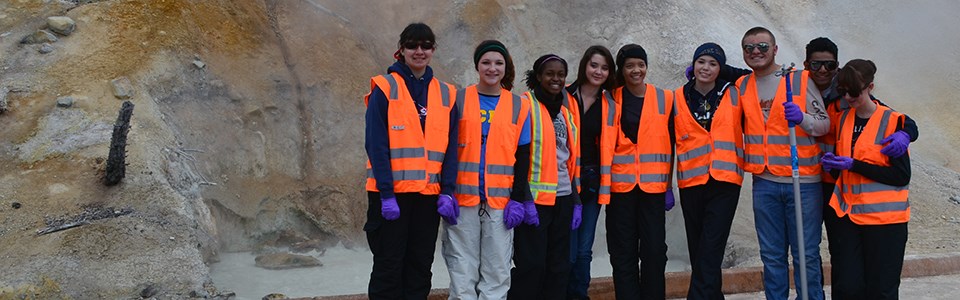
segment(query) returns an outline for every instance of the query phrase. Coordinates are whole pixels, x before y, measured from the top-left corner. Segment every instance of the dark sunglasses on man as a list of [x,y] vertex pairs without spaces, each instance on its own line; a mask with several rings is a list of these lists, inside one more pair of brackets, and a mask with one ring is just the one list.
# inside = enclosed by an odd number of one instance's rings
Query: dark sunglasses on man
[[820,70],[821,67],[825,67],[827,71],[832,71],[837,69],[839,65],[837,61],[833,60],[813,60],[815,61],[810,61],[810,71],[816,71]]
[[759,42],[761,43],[753,44],[747,44],[743,45],[743,49],[748,53],[752,53],[754,49],[758,49],[762,53],[766,53],[770,48],[770,44],[769,44],[765,42]]
[[418,47],[422,49],[423,50],[430,50],[434,49],[435,46],[433,42],[429,41],[407,41],[402,44],[403,48],[410,50],[414,50],[418,48]]

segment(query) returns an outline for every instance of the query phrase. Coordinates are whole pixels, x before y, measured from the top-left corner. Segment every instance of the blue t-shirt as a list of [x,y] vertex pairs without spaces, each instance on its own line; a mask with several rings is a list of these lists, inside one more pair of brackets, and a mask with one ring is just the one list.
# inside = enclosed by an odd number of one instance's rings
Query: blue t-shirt
[[[500,98],[500,96],[494,96],[479,94],[480,110],[480,120],[482,125],[481,150],[479,177],[480,196],[483,201],[486,201],[485,190],[484,168],[485,164],[486,141],[490,127],[490,121],[493,116]],[[529,115],[522,127],[522,131],[519,137],[518,145],[525,145],[530,144],[531,140],[529,119]]]

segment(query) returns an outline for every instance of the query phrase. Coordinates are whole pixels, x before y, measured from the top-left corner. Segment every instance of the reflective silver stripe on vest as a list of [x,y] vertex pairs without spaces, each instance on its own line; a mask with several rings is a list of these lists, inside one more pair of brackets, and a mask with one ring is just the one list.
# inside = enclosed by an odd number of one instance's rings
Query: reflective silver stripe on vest
[[601,195],[609,195],[610,193],[610,188],[609,186],[605,186],[601,185],[598,193]]
[[375,178],[374,175],[372,168],[368,168],[366,169],[367,173],[367,178]]
[[384,76],[384,77],[387,81],[390,87],[390,91],[389,98],[391,100],[397,100],[398,98],[398,85],[395,78],[389,73],[385,75]]
[[604,175],[612,174],[611,173],[612,166],[600,166],[600,173]]
[[723,150],[734,151],[738,150],[738,149],[735,144],[736,143],[730,142],[718,141],[714,141],[713,145],[716,149]]
[[511,189],[509,188],[487,188],[487,192],[486,196],[491,197],[510,197]]
[[460,117],[463,118],[463,115],[465,103],[465,96],[466,88],[457,91],[456,98],[456,106]]
[[630,155],[615,155],[613,158],[612,163],[615,164],[623,164],[634,163],[634,156]]
[[615,116],[615,110],[616,104],[614,99],[609,90],[603,93],[604,99],[608,106],[607,122],[607,126],[614,126]]
[[678,155],[679,161],[683,162],[702,156],[709,154],[711,152],[711,148],[709,144],[707,144],[683,153]]
[[[767,143],[771,145],[790,145],[789,136],[772,135],[767,137]],[[807,137],[797,136],[797,146],[809,146],[817,144],[815,138],[811,137]]]
[[[769,156],[768,159],[770,165],[777,165],[792,166],[792,158],[789,156]],[[819,156],[814,156],[812,157],[802,158],[798,158],[798,166],[814,166],[819,164]]]
[[668,179],[668,174],[641,174],[640,177],[640,182],[644,183],[657,182],[666,182]]
[[468,172],[479,173],[480,168],[480,164],[478,163],[466,162],[459,162],[458,165],[458,170],[462,172]]
[[[764,157],[761,155],[745,155],[744,158],[746,162],[756,164],[763,164],[764,162]],[[791,164],[792,167],[792,161],[790,164]]]
[[666,154],[642,154],[638,156],[641,163],[658,162],[670,162],[670,155]]
[[850,214],[881,213],[886,212],[903,211],[907,210],[910,206],[908,201],[904,201],[900,202],[888,202],[882,203],[864,204],[856,205],[852,206]]
[[879,145],[883,144],[880,142],[885,138],[884,134],[889,122],[888,121],[890,115],[891,115],[892,111],[890,110],[886,110],[883,114],[876,137],[875,138],[875,144]]
[[449,87],[446,83],[442,82],[439,82],[442,104],[445,108],[450,106],[449,91]]
[[743,77],[743,79],[740,85],[740,90],[739,92],[742,97],[745,94],[748,83],[752,74],[748,74]]
[[835,145],[832,145],[824,143],[818,143],[820,148],[823,153],[832,152],[836,151],[835,150]]
[[390,149],[390,154],[391,158],[407,158],[424,157],[424,148],[419,147],[417,148],[398,148]]
[[737,164],[724,161],[713,161],[712,164],[712,168],[720,170],[735,172],[740,176],[742,177],[744,172],[742,168],[738,165]]
[[441,162],[443,161],[445,154],[445,153],[437,151],[428,151],[428,158],[430,161]]
[[730,95],[731,101],[732,106],[738,106],[738,93],[727,93]]
[[661,115],[665,114],[665,94],[663,90],[659,88],[656,88],[657,97],[658,103],[658,111]]
[[841,116],[839,126],[836,135],[838,137],[842,137],[842,131],[844,127],[845,122],[848,114],[851,110],[845,110]]
[[472,195],[479,195],[479,186],[474,185],[458,184],[457,184],[455,193],[459,194]]
[[892,186],[879,183],[864,183],[866,184],[854,185],[848,185],[847,187],[850,193],[855,194],[868,193],[872,192],[893,191],[899,192],[905,190],[909,190],[909,185],[905,186]]
[[[801,90],[802,76],[797,76],[793,76],[791,81],[792,89],[791,91],[794,97],[800,96],[804,91]],[[802,70],[798,70],[795,74],[802,74]],[[798,77],[801,79],[797,80]]]
[[392,173],[395,180],[421,180],[426,179],[426,170],[402,170],[400,171],[393,171]]
[[486,171],[487,174],[498,175],[513,175],[514,171],[513,166],[499,165],[488,165]]
[[432,184],[433,183],[439,183],[439,174],[435,174],[431,173],[428,178],[428,182]]
[[622,174],[612,174],[611,177],[612,182],[625,183],[635,183],[636,181],[636,176],[634,175]]
[[520,96],[516,95],[513,95],[512,116],[512,124],[517,124],[519,120],[521,109],[522,104],[522,100]]
[[763,136],[761,135],[744,135],[744,142],[747,144],[763,144]]
[[688,170],[678,170],[678,179],[683,180],[693,178],[697,176],[708,174],[709,170],[708,166],[701,166],[696,168]]
[[843,191],[844,190],[843,185],[836,185],[833,192],[833,196],[837,198],[841,209],[841,211],[847,211],[848,207],[847,203],[844,200],[842,195]]
[[556,185],[545,184],[541,184],[529,183],[529,186],[532,191],[555,191],[557,187],[556,186]]

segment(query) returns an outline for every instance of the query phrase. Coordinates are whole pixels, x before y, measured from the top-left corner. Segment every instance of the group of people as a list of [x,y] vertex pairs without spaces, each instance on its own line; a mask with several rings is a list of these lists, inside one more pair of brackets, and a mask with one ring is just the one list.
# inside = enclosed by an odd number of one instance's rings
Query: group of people
[[[805,248],[807,284],[796,289],[814,299],[824,298],[819,248],[822,223],[826,225],[832,266],[833,299],[896,299],[909,219],[908,185],[910,180],[909,143],[918,137],[916,123],[872,97],[876,64],[856,58],[840,68],[837,45],[825,37],[809,42],[802,70],[786,70],[774,61],[778,50],[773,32],[758,26],[747,31],[740,42],[748,70],[727,66],[725,51],[715,43],[703,43],[695,51],[683,86],[671,91],[646,82],[648,53],[638,44],[623,45],[614,56],[605,46],[589,46],[580,61],[574,82],[567,84],[568,62],[555,54],[541,55],[522,76],[528,92],[514,93],[515,65],[506,45],[493,39],[479,43],[472,54],[479,82],[462,88],[437,80],[429,64],[438,46],[430,26],[414,22],[401,32],[393,66],[371,80],[371,92],[365,96],[368,210],[365,229],[374,261],[368,292],[370,299],[426,299],[431,287],[431,269],[437,236],[441,235],[442,255],[450,275],[449,299],[587,299],[594,238],[601,206],[606,205],[607,244],[617,299],[665,299],[665,212],[674,207],[673,181],[678,186],[692,270],[688,299],[723,299],[721,267],[745,172],[753,174],[753,205],[767,299],[787,299],[789,290],[788,250],[798,266],[799,247]],[[799,224],[794,214],[793,172],[799,172],[802,220]],[[789,128],[795,128],[796,142],[791,144]],[[798,243],[797,226],[801,226],[803,245]],[[800,283],[798,267],[793,276]]]

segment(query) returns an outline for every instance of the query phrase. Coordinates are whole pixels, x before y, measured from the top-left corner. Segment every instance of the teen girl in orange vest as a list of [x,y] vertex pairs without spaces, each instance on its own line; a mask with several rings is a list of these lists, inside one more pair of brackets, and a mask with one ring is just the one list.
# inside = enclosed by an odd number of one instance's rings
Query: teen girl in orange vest
[[513,254],[513,228],[520,224],[524,215],[522,201],[529,201],[528,175],[530,163],[530,126],[528,118],[531,103],[510,92],[515,77],[513,61],[505,46],[497,40],[487,40],[476,46],[474,60],[479,79],[478,83],[460,90],[457,94],[456,108],[460,110],[457,189],[455,196],[459,203],[459,212],[453,221],[443,223],[442,252],[450,277],[450,299],[505,299],[509,288],[511,261]]
[[851,107],[832,122],[837,136],[835,153],[826,153],[822,159],[823,168],[831,172],[838,178],[830,201],[831,213],[823,217],[828,230],[832,267],[832,293],[834,299],[897,299],[910,215],[909,192],[908,187],[911,175],[909,153],[893,158],[880,152],[889,141],[884,138],[902,129],[905,116],[870,99],[870,94],[874,88],[875,64],[868,60],[854,59],[847,63],[838,74],[838,91]]
[[[644,82],[647,72],[647,54],[640,45],[630,44],[621,48],[616,57],[618,84],[622,85],[612,91],[615,112],[614,116],[615,122],[605,122],[601,140],[601,152],[614,154],[601,157],[602,164],[611,163],[611,176],[601,178],[610,183],[611,192],[606,210],[606,225],[608,249],[612,266],[616,297],[620,299],[665,299],[665,271],[667,247],[665,241],[665,211],[673,207],[673,193],[669,184],[672,171],[673,151],[672,137],[673,91],[661,89]],[[607,204],[601,197],[600,204]]]
[[567,62],[556,55],[548,54],[536,60],[532,70],[527,71],[525,82],[531,91],[524,94],[525,100],[531,104],[531,151],[530,186],[533,201],[525,203],[525,222],[514,230],[514,268],[512,269],[509,299],[563,299],[566,295],[570,263],[569,258],[571,230],[579,227],[582,206],[579,199],[579,111],[576,99],[568,95],[564,88],[567,69]]
[[678,163],[677,176],[692,273],[687,295],[688,299],[723,299],[721,266],[727,241],[738,203],[743,177],[743,161],[742,112],[735,85],[717,77],[726,62],[725,51],[716,43],[705,43],[697,48],[693,57],[692,70],[694,78],[675,92],[676,102],[674,121]]
[[400,35],[395,63],[389,67],[386,74],[371,78],[371,91],[366,97],[366,136],[365,147],[369,160],[367,164],[368,178],[366,188],[368,195],[367,223],[363,226],[374,261],[368,288],[369,299],[387,299],[402,298],[425,299],[429,293],[431,285],[431,269],[438,231],[440,215],[437,210],[457,206],[452,196],[456,186],[457,156],[456,145],[458,117],[454,108],[455,87],[434,78],[429,64],[436,48],[435,37],[429,26],[415,22],[406,27]]

